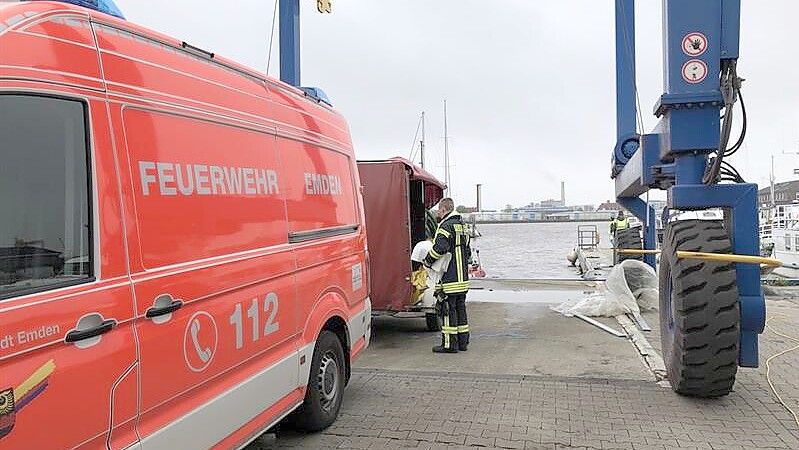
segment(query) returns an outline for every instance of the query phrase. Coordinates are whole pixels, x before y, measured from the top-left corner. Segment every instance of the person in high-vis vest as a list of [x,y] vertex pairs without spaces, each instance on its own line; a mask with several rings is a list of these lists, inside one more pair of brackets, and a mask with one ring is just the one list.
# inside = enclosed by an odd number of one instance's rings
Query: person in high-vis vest
[[442,323],[442,344],[431,349],[436,353],[454,353],[467,350],[469,342],[469,328],[466,309],[466,295],[469,289],[468,265],[471,255],[468,233],[460,215],[455,209],[453,200],[449,197],[441,200],[439,204],[438,215],[440,219],[434,238],[434,245],[425,259],[425,265],[429,266],[448,252],[451,256],[450,261],[436,289],[436,294],[440,302],[440,311]]
[[619,211],[616,219],[611,222],[610,227],[610,232],[611,236],[615,236],[615,231],[629,228],[629,219],[625,217],[624,211]]

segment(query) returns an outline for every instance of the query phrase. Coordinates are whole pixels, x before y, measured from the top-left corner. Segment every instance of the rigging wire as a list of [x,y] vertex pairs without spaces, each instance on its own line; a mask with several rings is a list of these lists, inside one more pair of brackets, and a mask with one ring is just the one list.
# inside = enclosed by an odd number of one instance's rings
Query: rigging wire
[[416,145],[417,141],[417,137],[418,137],[422,122],[421,116],[417,124],[417,128],[415,133],[409,154],[409,158],[408,158],[412,163],[417,153],[417,149]]
[[268,58],[267,61],[266,75],[269,76],[269,72],[271,63],[272,55],[273,40],[275,31],[276,18],[277,14],[277,9],[279,0],[275,0],[274,3],[273,15],[269,40]]

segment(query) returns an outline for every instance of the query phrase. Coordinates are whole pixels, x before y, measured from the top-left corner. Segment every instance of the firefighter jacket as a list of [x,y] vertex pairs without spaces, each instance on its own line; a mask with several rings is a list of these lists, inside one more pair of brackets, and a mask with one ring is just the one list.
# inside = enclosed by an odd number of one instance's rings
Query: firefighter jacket
[[426,265],[431,265],[438,259],[448,253],[452,255],[448,266],[441,279],[439,287],[445,294],[456,294],[465,293],[469,290],[468,266],[471,255],[469,236],[459,213],[453,211],[439,223],[434,239],[434,245],[425,259]]

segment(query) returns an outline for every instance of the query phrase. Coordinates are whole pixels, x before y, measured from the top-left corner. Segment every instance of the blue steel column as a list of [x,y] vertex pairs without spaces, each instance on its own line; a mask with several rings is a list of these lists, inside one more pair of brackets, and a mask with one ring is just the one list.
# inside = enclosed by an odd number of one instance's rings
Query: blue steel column
[[280,79],[285,82],[294,86],[300,87],[300,9],[299,0],[279,0],[279,23],[280,59]]
[[[731,214],[730,228],[734,254],[759,255],[759,242],[757,208],[757,186],[753,184],[726,184],[704,185],[702,181],[707,155],[717,148],[719,141],[719,110],[723,106],[718,76],[723,60],[738,59],[740,16],[740,0],[665,0],[664,16],[665,68],[664,93],[657,107],[658,114],[662,116],[661,156],[675,161],[676,184],[669,190],[669,208],[692,210],[717,207],[726,208],[725,214]],[[741,316],[739,365],[746,367],[758,367],[758,334],[764,330],[765,305],[760,282],[759,266],[749,264],[736,264],[737,282]],[[688,33],[701,32],[707,39],[706,51],[696,56],[686,55],[682,48],[682,40]],[[699,59],[707,66],[707,78],[691,83],[682,76],[683,65],[690,59]]]
[[622,138],[636,133],[636,109],[635,82],[635,29],[634,0],[615,0],[616,42],[616,95],[617,139],[621,140]]
[[[636,119],[637,115],[635,73],[635,17],[634,0],[615,0],[616,50],[616,107],[617,139],[619,143],[637,134]],[[654,210],[638,197],[618,197],[618,202],[645,224],[643,240],[645,249],[656,249],[656,218]],[[644,261],[655,269],[656,263],[655,255],[644,255]]]
[[[764,298],[760,281],[760,266],[751,264],[737,264],[736,269],[740,302],[741,325],[740,349],[739,364],[744,367],[755,367],[759,366],[758,355],[758,335],[764,331],[766,314]],[[759,255],[760,248],[757,201],[758,190],[756,185],[748,184],[748,192],[740,196],[737,203],[732,209],[733,219],[732,223],[733,251],[740,254]]]
[[[616,201],[647,225],[644,229],[644,249],[656,249],[656,215],[654,209],[643,200],[638,197],[619,197]],[[656,268],[656,258],[654,254],[646,254],[643,259],[645,263],[649,265],[654,269]]]

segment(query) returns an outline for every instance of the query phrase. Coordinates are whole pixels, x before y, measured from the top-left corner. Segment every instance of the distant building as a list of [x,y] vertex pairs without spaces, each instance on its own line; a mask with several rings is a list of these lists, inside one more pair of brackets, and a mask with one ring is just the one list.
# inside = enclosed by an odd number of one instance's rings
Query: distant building
[[[799,180],[795,180],[787,182],[777,183],[774,186],[774,205],[783,205],[795,203],[799,203]],[[758,195],[758,200],[761,207],[766,208],[770,207],[772,203],[770,187],[766,187],[759,190]]]
[[540,207],[543,208],[561,208],[565,206],[563,200],[558,200],[548,199],[550,200],[545,200],[540,202]]
[[557,221],[596,221],[598,222],[611,220],[616,217],[617,211],[575,211],[577,210],[560,213],[555,213],[548,216],[548,220]]
[[598,206],[597,211],[613,211],[617,212],[625,209],[618,204],[618,203],[608,200]]
[[[539,202],[532,202],[525,206],[501,211],[502,212],[484,210],[476,213],[472,208],[468,208],[465,213],[467,220],[475,220],[479,222],[550,222],[583,221],[603,222],[614,219],[620,210],[626,210],[618,204],[609,200],[596,207],[590,204],[567,206],[565,202],[565,184],[561,184],[561,200],[546,200]],[[658,210],[662,208],[663,201],[654,200],[649,203]]]

